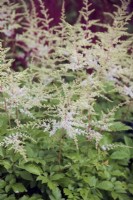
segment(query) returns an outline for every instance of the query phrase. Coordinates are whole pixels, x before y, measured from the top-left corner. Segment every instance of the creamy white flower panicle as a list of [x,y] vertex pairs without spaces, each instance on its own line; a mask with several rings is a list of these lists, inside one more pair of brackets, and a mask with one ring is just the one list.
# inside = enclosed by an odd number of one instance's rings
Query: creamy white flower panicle
[[[51,132],[50,130],[51,135],[55,134],[57,130],[63,128],[66,132],[69,137],[73,138],[75,136],[73,135],[81,134],[81,132],[74,126],[75,124],[74,113],[72,112],[67,112],[65,115],[61,116],[61,121],[59,122],[54,121],[53,124],[53,128]],[[61,115],[61,112],[60,113]]]
[[83,55],[82,54],[75,51],[74,51],[72,55],[70,55],[69,60],[70,64],[65,65],[68,66],[66,67],[73,70],[74,71],[84,68],[84,66],[82,62],[81,62],[83,58]]
[[124,86],[123,90],[125,94],[132,98],[133,98],[133,87],[129,86],[130,87]]
[[[42,122],[44,123],[40,126],[44,128],[44,131],[48,131],[50,132],[50,136],[54,135],[55,134],[57,130],[62,129],[64,129],[65,130],[67,135],[71,138],[73,138],[77,135],[82,135],[80,134],[84,135],[87,134],[86,129],[86,124],[85,124],[79,120],[75,118],[75,112],[69,111],[68,112],[64,114],[63,111],[59,110],[59,115],[61,118],[61,120],[53,120],[49,121],[49,123]],[[52,129],[50,126],[51,123]]]
[[26,151],[24,147],[24,141],[27,139],[29,139],[35,142],[36,141],[32,140],[34,139],[24,133],[18,132],[15,133],[5,137],[1,143],[0,142],[0,146],[7,147],[11,147],[8,149],[12,149],[16,152],[20,154],[24,157],[25,160],[26,158]]
[[102,138],[101,132],[100,134],[98,131],[97,131],[89,129],[87,138],[88,138],[89,141],[95,140],[96,142],[96,147],[97,147],[99,143]]
[[[5,98],[6,108],[7,110],[11,115],[15,115],[16,111],[16,109],[20,111],[20,113],[21,113],[28,116],[32,118],[35,118],[30,110],[32,108],[35,106],[41,107],[41,102],[44,98],[43,93],[39,92],[39,89],[37,93],[37,88],[35,88],[36,90],[32,91],[29,86],[29,88],[24,86],[25,87],[20,87],[19,85],[15,83],[11,83],[11,84],[4,87],[3,86],[3,91],[6,95]],[[4,104],[3,105],[4,107]]]

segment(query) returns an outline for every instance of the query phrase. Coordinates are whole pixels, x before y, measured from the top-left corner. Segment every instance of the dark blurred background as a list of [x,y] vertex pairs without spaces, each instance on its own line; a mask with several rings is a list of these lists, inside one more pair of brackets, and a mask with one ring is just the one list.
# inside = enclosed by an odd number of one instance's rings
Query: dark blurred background
[[[87,0],[89,1],[87,2],[92,4],[91,8],[96,10],[95,11],[91,16],[92,19],[100,19],[101,22],[106,23],[110,23],[109,18],[106,18],[108,17],[104,15],[104,12],[111,12],[111,13],[117,9],[113,6],[116,5],[121,5],[121,1],[119,0]],[[79,12],[83,5],[83,0],[65,0],[65,5],[67,21],[72,24],[75,23],[76,20],[78,16]],[[50,16],[54,19],[51,25],[58,24],[60,17],[60,13],[63,0],[42,0],[44,1],[46,6],[49,10]],[[133,0],[131,0],[128,10],[129,13],[133,12]],[[133,32],[133,17],[129,24],[129,32]],[[34,1],[36,5],[38,4],[38,0],[34,0]]]

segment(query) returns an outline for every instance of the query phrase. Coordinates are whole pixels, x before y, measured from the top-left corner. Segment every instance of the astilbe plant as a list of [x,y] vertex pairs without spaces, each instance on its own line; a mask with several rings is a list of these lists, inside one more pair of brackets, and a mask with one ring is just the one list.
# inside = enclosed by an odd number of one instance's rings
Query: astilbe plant
[[[1,33],[2,33],[9,38],[15,34],[17,28],[18,29],[20,27],[19,23],[19,19],[17,22],[16,18],[17,19],[19,15],[16,11],[19,7],[21,5],[14,3],[16,2],[11,2],[7,0],[2,0],[0,3],[0,21],[1,19],[0,27]],[[6,40],[5,42],[7,42]]]
[[[132,63],[133,59],[132,44],[132,36],[128,33],[126,27],[131,16],[127,12],[127,1],[123,0],[121,8],[119,6],[116,12],[108,15],[114,20],[112,25],[102,25],[106,31],[95,33],[91,31],[91,26],[101,26],[99,20],[90,20],[89,18],[92,12],[90,3],[88,6],[88,1],[84,0],[84,5],[79,15],[77,22],[72,26],[65,21],[65,15],[64,2],[62,8],[62,14],[60,24],[51,28],[50,24],[51,20],[42,0],[38,0],[43,18],[38,18],[34,1],[30,1],[33,10],[30,11],[28,6],[23,0],[9,8],[8,14],[12,13],[17,17],[17,9],[22,8],[23,12],[22,16],[19,16],[21,20],[20,26],[24,29],[23,34],[16,34],[16,42],[18,46],[23,42],[21,48],[30,52],[30,56],[28,59],[28,68],[20,72],[15,72],[9,68],[12,61],[6,58],[8,54],[7,50],[1,47],[0,63],[1,89],[1,114],[7,114],[9,121],[9,132],[16,132],[14,136],[9,136],[10,142],[7,137],[1,144],[7,147],[9,143],[19,153],[22,149],[23,144],[15,146],[11,140],[19,141],[15,144],[21,144],[20,139],[22,139],[22,131],[25,131],[25,127],[37,128],[45,132],[49,132],[50,136],[55,135],[59,129],[69,137],[73,138],[78,148],[78,144],[77,139],[78,135],[83,135],[90,141],[95,140],[97,149],[104,132],[110,131],[110,127],[115,123],[115,113],[118,108],[132,100],[133,96],[133,79],[132,75],[133,69]],[[99,98],[108,101],[111,105],[113,103],[108,95],[116,91],[123,99],[124,103],[120,102],[116,107],[100,114],[98,114],[95,107]],[[1,28],[1,32],[5,33],[5,26],[3,18],[3,25]],[[6,1],[2,1],[3,8],[4,10],[6,5]],[[5,34],[7,38],[10,34]],[[20,137],[17,135],[20,131]],[[38,113],[42,113],[40,117]]]

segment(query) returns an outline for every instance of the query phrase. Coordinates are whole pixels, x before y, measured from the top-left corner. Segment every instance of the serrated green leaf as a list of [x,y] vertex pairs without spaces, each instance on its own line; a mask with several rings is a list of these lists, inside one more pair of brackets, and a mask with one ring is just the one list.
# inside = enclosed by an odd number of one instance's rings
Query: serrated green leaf
[[34,164],[25,164],[22,168],[31,173],[31,174],[40,175],[44,172],[42,170],[38,165]]
[[8,174],[5,179],[5,181],[9,182],[16,177],[12,174]]
[[130,149],[130,153],[132,154],[133,157],[133,140],[127,136],[124,136],[124,140],[126,145],[130,147],[131,147]]
[[0,180],[0,189],[4,188],[6,185],[6,181],[2,180]]
[[52,192],[52,194],[53,198],[51,199],[56,200],[63,200],[62,197],[61,192],[57,186]]
[[129,192],[133,195],[133,184],[128,184],[128,188]]
[[110,129],[113,131],[123,131],[131,129],[129,126],[127,126],[124,124],[120,122],[114,122],[112,126],[110,126]]
[[18,200],[29,200],[30,199],[29,196],[25,196],[25,195]]
[[0,165],[2,165],[8,170],[12,167],[11,163],[7,160],[0,160]]
[[49,178],[44,176],[38,176],[37,179],[37,181],[42,181],[42,183],[47,183],[49,180]]
[[63,178],[64,178],[64,174],[55,174],[52,176],[50,176],[50,180],[59,180]]
[[118,150],[112,153],[110,157],[111,159],[120,160],[126,159],[130,158],[130,154],[129,149],[125,148],[125,149]]
[[32,181],[33,179],[32,175],[28,172],[26,171],[20,171],[19,174],[23,179],[27,180]]
[[124,182],[116,181],[114,184],[114,188],[117,193],[126,193],[127,188],[127,184]]
[[11,189],[11,185],[6,185],[5,190],[7,194]]
[[112,191],[112,190],[114,186],[110,181],[103,181],[99,183],[96,187],[103,190]]
[[67,194],[68,198],[73,198],[73,196],[72,191],[68,190],[70,189],[64,188],[64,190],[63,190],[66,196]]
[[118,170],[113,170],[115,171],[112,171],[111,175],[116,176],[117,176],[120,177],[118,176],[125,177],[125,175],[122,171]]
[[49,188],[52,190],[55,190],[57,186],[54,182],[50,181],[47,182],[49,183],[47,183]]
[[16,183],[12,185],[12,188],[15,193],[17,193],[26,192],[27,190],[23,184],[21,183]]
[[89,184],[90,187],[95,187],[96,186],[97,178],[94,176],[91,176],[83,178],[85,182]]

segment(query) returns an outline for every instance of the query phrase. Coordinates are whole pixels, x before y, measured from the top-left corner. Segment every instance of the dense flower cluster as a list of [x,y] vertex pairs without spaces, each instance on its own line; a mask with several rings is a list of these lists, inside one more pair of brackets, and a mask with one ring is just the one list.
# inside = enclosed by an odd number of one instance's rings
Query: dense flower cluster
[[[1,27],[0,32],[5,34],[8,39],[13,32],[13,23],[18,29],[18,20],[20,20],[20,26],[23,26],[24,32],[15,36],[17,39],[17,45],[30,53],[27,61],[28,67],[25,71],[15,72],[10,69],[11,60],[7,59],[8,51],[1,47],[0,55],[1,61],[0,65],[1,89],[0,105],[3,113],[7,114],[10,128],[14,128],[11,122],[16,123],[17,129],[24,127],[26,123],[30,123],[39,120],[44,122],[37,125],[40,130],[43,126],[44,131],[48,131],[51,136],[56,134],[57,131],[61,129],[68,137],[72,138],[76,141],[77,136],[82,135],[91,140],[95,140],[97,147],[102,137],[103,133],[109,131],[114,122],[114,116],[118,106],[112,109],[111,100],[111,94],[116,91],[121,97],[123,102],[130,102],[133,97],[133,79],[132,75],[133,71],[132,63],[133,59],[133,54],[131,50],[133,36],[127,32],[127,25],[133,14],[128,15],[127,8],[129,2],[125,0],[121,1],[122,6],[117,8],[117,12],[108,15],[112,21],[112,25],[108,24],[102,25],[106,32],[92,32],[91,26],[102,26],[98,20],[89,20],[93,11],[87,0],[83,0],[83,8],[80,12],[79,20],[73,26],[65,21],[65,12],[63,3],[61,21],[57,26],[51,27],[50,23],[52,19],[49,16],[48,11],[41,0],[39,2],[40,10],[43,16],[43,19],[37,16],[36,8],[33,2],[31,12],[24,0],[17,4],[10,4],[10,9],[7,11],[7,3],[3,0],[0,7],[1,13]],[[111,110],[101,109],[102,111],[98,112],[98,103],[101,99],[110,102]],[[19,148],[15,146],[14,142],[10,143],[11,140],[17,140],[16,145],[21,144],[17,135],[5,140],[4,143],[11,144],[14,149]],[[23,12],[18,17],[18,11],[19,7],[23,8]],[[9,16],[12,22],[9,27]],[[20,50],[19,56],[24,57]]]

